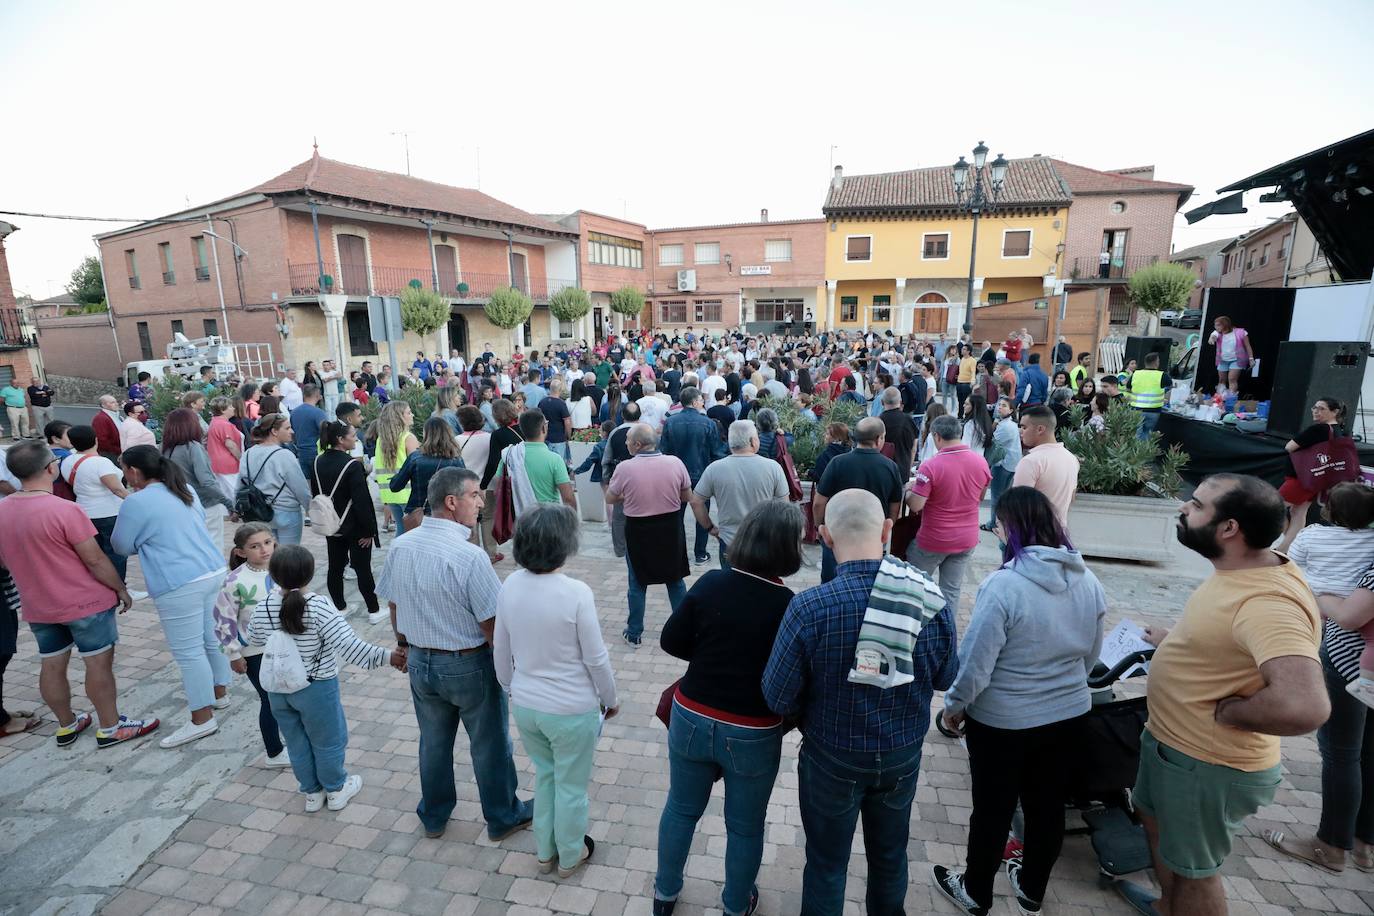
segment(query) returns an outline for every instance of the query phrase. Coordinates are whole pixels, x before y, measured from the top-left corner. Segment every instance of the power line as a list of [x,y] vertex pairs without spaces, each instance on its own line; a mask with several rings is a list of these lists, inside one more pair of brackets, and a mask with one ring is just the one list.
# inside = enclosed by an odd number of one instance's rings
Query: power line
[[55,214],[15,211],[8,211],[0,210],[0,215],[50,219],[105,222],[127,222],[132,223],[151,222],[154,220],[69,215],[65,214]]

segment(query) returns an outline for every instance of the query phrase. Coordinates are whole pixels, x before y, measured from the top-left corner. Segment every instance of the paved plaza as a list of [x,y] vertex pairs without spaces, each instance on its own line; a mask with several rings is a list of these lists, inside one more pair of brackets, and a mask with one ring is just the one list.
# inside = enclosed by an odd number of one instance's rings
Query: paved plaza
[[[348,667],[341,677],[350,733],[348,768],[364,776],[365,787],[344,811],[304,815],[291,771],[264,769],[256,719],[257,699],[246,679],[236,679],[218,734],[177,750],[160,750],[155,737],[100,752],[88,735],[66,750],[55,748],[51,718],[37,733],[0,740],[0,913],[85,914],[421,914],[538,916],[546,913],[649,914],[658,825],[668,786],[666,732],[652,714],[660,693],[686,666],[657,648],[657,634],[669,610],[662,587],[651,588],[644,645],[636,651],[619,640],[625,614],[625,566],[611,554],[605,524],[587,522],[582,550],[567,570],[593,586],[623,703],[621,715],[605,724],[590,788],[592,833],[598,843],[593,863],[563,882],[537,873],[533,835],[522,831],[499,845],[486,840],[463,735],[458,750],[459,805],[443,839],[426,840],[416,817],[418,732],[405,676],[387,667],[369,673]],[[1336,877],[1278,856],[1258,838],[1265,827],[1310,831],[1320,815],[1319,759],[1313,738],[1284,739],[1285,780],[1274,802],[1249,821],[1224,872],[1232,914],[1373,913],[1374,879],[1353,869]],[[961,865],[971,805],[965,752],[933,730],[927,739],[911,827],[908,914],[954,912],[932,892],[930,864]],[[151,603],[144,601],[123,617],[116,665],[122,712],[162,717],[164,730],[175,728],[186,716],[180,684]],[[767,916],[798,913],[804,852],[796,776],[798,733],[786,738],[782,767],[770,806],[759,912]],[[1182,551],[1170,566],[1092,562],[1110,597],[1109,626],[1126,616],[1142,623],[1169,623],[1209,567]],[[1097,887],[1097,864],[1085,837],[1069,837],[1050,886],[1045,912],[1059,916],[1129,912],[1113,892]],[[718,913],[725,841],[720,784],[695,838],[679,914]],[[34,641],[25,628],[6,680],[7,702],[20,709],[40,706]],[[992,535],[983,534],[965,589],[959,627],[965,627],[976,585],[996,562]],[[865,870],[860,837],[856,836],[846,913],[861,913]],[[514,736],[523,796],[532,792],[533,769]],[[390,643],[389,628],[351,619],[363,637]],[[819,581],[814,564],[788,582],[796,590]],[[85,708],[79,661],[72,669],[77,708]],[[322,540],[307,529],[306,542],[323,559]],[[1014,912],[1002,895],[994,912]],[[314,584],[323,593],[323,565]]]

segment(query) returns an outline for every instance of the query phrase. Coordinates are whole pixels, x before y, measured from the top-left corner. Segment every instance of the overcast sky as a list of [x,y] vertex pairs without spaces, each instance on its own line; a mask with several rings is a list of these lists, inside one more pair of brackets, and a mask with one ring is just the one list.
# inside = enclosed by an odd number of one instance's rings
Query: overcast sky
[[[1214,199],[1216,188],[1278,162],[1374,126],[1374,94],[1361,76],[1374,52],[1374,1],[1358,0],[1211,2],[1164,0],[1132,4],[975,0],[969,4],[884,2],[502,3],[259,3],[12,3],[0,3],[0,59],[5,61],[0,209],[146,219],[242,191],[310,157],[313,137],[326,157],[403,173],[407,130],[412,174],[453,185],[478,186],[484,191],[531,212],[556,213],[585,208],[657,226],[753,220],[765,206],[773,219],[819,216],[832,158],[850,174],[949,164],[980,140],[1011,158],[1040,152],[1099,169],[1154,164],[1157,178],[1196,185],[1192,206]],[[0,215],[21,227],[6,241],[15,289],[41,298],[61,292],[73,266],[94,248],[90,237],[115,225]],[[1176,248],[1238,233],[1284,211],[1249,200],[1248,215],[1215,217],[1175,231]]]

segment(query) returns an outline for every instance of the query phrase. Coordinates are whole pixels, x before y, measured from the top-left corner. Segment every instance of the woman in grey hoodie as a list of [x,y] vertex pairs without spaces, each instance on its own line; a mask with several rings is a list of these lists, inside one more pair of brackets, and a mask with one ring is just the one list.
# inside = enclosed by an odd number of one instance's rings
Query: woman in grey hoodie
[[965,912],[976,916],[991,911],[993,886],[1015,808],[1019,802],[1026,818],[1024,855],[1007,863],[1008,876],[1022,914],[1040,913],[1048,879],[1062,847],[1067,763],[1077,757],[1084,715],[1092,708],[1087,679],[1101,652],[1106,604],[1103,588],[1062,531],[1048,498],[1031,487],[1013,487],[1003,492],[996,508],[996,533],[1004,545],[1004,564],[981,584],[968,628],[959,645],[960,674],[945,695],[944,723],[965,735],[972,783],[972,803],[966,873],[960,874],[936,865],[934,878],[940,891]]
[[289,416],[283,413],[271,413],[262,416],[254,426],[252,436],[253,446],[244,452],[240,460],[240,486],[249,481],[271,501],[274,512],[270,525],[278,544],[299,544],[302,536],[305,509],[311,500],[311,491],[294,452],[289,446],[294,437]]

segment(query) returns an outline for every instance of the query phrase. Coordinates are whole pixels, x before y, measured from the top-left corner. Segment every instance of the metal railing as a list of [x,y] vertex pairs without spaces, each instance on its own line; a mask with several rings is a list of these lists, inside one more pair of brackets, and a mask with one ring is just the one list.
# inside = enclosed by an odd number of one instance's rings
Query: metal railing
[[[359,296],[375,295],[398,296],[417,280],[422,289],[432,287],[433,276],[431,266],[404,267],[344,265],[342,269],[335,263],[325,261],[322,277],[316,264],[288,264],[290,284],[293,296],[314,295],[322,292]],[[512,286],[507,274],[490,274],[465,271],[456,277],[441,277],[442,294],[458,301],[487,299],[495,289]],[[574,286],[576,282],[570,279],[537,277],[517,281],[514,285],[538,301],[546,301],[550,296],[564,288]]]
[[1071,279],[1077,281],[1105,281],[1127,279],[1140,269],[1158,262],[1160,256],[1152,255],[1134,255],[1121,258],[1114,258],[1105,264],[1101,262],[1099,256],[1075,258],[1071,271]]
[[9,349],[32,347],[37,347],[37,340],[19,308],[2,308],[0,312],[0,348]]

